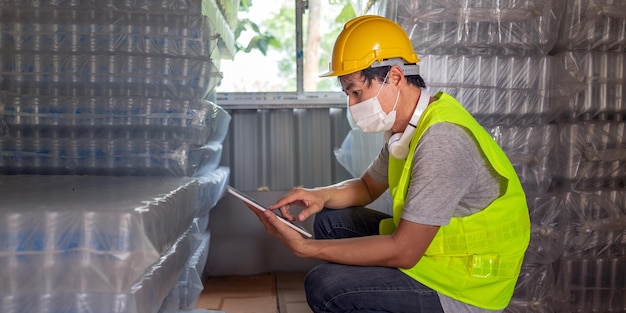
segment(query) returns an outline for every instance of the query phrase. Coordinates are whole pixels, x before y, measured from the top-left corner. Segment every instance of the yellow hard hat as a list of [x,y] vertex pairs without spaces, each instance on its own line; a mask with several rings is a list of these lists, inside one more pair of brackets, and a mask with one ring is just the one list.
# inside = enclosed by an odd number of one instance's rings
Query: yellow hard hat
[[419,62],[419,58],[414,52],[413,47],[406,33],[402,27],[393,21],[380,16],[370,15],[365,15],[353,19],[346,23],[343,30],[339,35],[335,43],[332,54],[332,60],[329,65],[329,71],[320,77],[341,76],[356,72],[370,67],[375,62],[381,62],[387,59],[401,58],[406,64],[414,64]]

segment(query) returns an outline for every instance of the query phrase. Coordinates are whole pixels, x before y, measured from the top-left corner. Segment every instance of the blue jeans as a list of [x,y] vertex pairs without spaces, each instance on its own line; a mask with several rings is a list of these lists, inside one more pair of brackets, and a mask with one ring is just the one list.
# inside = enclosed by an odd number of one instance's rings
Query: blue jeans
[[[369,266],[355,266],[332,263],[324,263],[310,270],[305,279],[305,289],[308,304],[315,313],[344,312],[358,312],[363,313],[386,312],[435,313],[443,312],[436,292],[413,279],[396,268]],[[380,212],[365,208],[356,207],[338,210],[324,209],[315,216],[314,229],[316,239],[334,239],[377,235],[379,221],[390,216]]]

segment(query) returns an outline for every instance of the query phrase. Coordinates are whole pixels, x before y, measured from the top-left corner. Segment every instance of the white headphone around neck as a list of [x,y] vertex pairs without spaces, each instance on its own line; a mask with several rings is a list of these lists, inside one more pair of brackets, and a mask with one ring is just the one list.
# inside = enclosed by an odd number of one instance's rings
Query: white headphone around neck
[[400,160],[404,159],[408,156],[410,143],[415,129],[423,112],[429,104],[430,96],[423,88],[422,90],[416,108],[405,131],[391,135],[390,131],[385,133],[387,140],[389,153],[395,158]]

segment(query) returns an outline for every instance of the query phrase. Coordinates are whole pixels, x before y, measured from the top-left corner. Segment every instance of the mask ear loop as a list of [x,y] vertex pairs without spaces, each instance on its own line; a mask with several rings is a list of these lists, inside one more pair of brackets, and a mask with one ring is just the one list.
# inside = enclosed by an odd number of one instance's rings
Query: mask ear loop
[[376,97],[378,97],[387,80],[389,72],[388,72],[385,77],[376,95]]
[[[376,96],[377,98],[387,80],[388,79],[389,71],[388,71],[378,92]],[[394,106],[390,112],[392,112],[396,110],[398,101],[399,99],[400,91],[398,91],[394,105]]]
[[420,118],[428,105],[429,104],[430,96],[426,91],[422,89],[417,106],[406,130],[401,133],[392,134],[389,132],[384,133],[388,143],[389,153],[395,158],[400,160],[405,159],[408,155],[410,143]]
[[390,111],[392,112],[396,110],[397,104],[399,99],[400,91],[400,89],[397,94],[397,95],[394,105],[393,109]]

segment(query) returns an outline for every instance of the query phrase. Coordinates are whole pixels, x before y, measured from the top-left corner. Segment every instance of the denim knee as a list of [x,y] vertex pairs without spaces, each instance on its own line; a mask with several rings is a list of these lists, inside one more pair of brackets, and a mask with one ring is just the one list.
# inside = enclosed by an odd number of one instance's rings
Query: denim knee
[[327,274],[323,266],[317,266],[309,271],[305,277],[304,284],[306,299],[309,306],[315,313],[328,312],[325,307],[329,300],[328,297],[331,286],[326,286],[328,272]]

